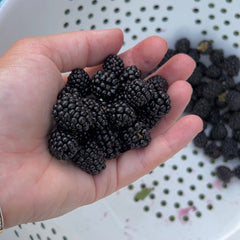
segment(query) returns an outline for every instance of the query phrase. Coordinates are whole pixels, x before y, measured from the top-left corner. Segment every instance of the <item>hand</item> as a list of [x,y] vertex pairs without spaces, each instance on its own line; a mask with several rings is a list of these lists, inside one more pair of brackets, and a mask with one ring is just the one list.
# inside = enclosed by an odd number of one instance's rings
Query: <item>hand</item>
[[[64,85],[67,78],[61,74],[78,67],[87,69],[90,75],[96,68],[108,55],[117,53],[123,44],[123,36],[121,30],[113,29],[112,30],[90,31],[83,31],[44,37],[29,38],[20,40],[13,45],[0,59],[0,187],[1,191],[0,202],[5,221],[5,226],[9,227],[23,223],[44,220],[64,214],[80,206],[88,204],[98,200],[129,184],[147,173],[172,156],[192,140],[202,128],[202,121],[198,116],[190,115],[180,118],[184,109],[190,98],[192,91],[191,86],[185,81],[193,71],[195,64],[191,58],[183,54],[176,55],[158,70],[157,74],[162,75],[168,82],[172,108],[169,114],[161,119],[158,125],[152,133],[152,142],[145,148],[126,152],[117,159],[107,161],[107,167],[100,175],[92,176],[73,166],[64,164],[53,158],[49,153],[47,145],[47,134],[51,128],[52,120],[51,112],[58,93]],[[146,39],[121,55],[126,65],[134,64],[145,74],[153,69],[160,62],[167,50],[167,42],[160,37],[154,36]]]

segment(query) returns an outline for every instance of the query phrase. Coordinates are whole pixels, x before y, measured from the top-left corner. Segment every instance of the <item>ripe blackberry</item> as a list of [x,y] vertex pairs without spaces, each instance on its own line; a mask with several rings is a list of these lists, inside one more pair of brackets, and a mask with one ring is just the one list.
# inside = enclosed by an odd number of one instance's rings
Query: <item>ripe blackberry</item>
[[224,57],[224,53],[223,50],[219,49],[215,49],[217,50],[214,50],[210,53],[209,58],[212,64],[216,65],[217,66],[222,68],[224,65],[224,61],[225,61]]
[[153,84],[154,88],[156,91],[160,91],[167,92],[168,88],[168,82],[163,78],[159,75],[156,75],[151,77],[147,80],[149,84]]
[[104,60],[103,67],[104,71],[107,71],[114,72],[116,76],[118,76],[123,72],[124,68],[124,64],[122,59],[117,55],[112,54],[114,55],[110,55]]
[[224,90],[228,90],[235,87],[235,82],[233,78],[233,77],[230,76],[223,73],[219,78],[218,80],[221,84]]
[[211,53],[213,49],[212,42],[208,40],[203,40],[198,44],[197,49],[198,51],[203,54],[209,54]]
[[83,97],[85,97],[91,93],[90,88],[90,78],[86,71],[83,69],[78,68],[73,70],[72,70],[69,76],[68,77],[67,85],[72,86],[70,87],[78,89],[79,94]]
[[191,48],[188,52],[187,54],[196,62],[199,62],[200,58],[200,54],[198,50],[196,49]]
[[107,127],[103,129],[97,129],[92,135],[96,142],[98,146],[102,149],[103,153],[103,156],[107,159],[111,159],[115,158],[119,156],[121,147],[121,143],[117,131],[112,129],[108,127]]
[[220,77],[222,73],[222,69],[219,67],[213,64],[212,64],[208,66],[206,70],[205,75],[210,78],[216,79]]
[[52,131],[49,136],[48,142],[48,146],[49,150],[52,155],[53,156],[60,160],[69,160],[74,157],[74,156],[77,152],[79,149],[79,144],[76,136],[66,131],[61,130],[56,128],[57,129],[52,130]]
[[217,145],[215,141],[210,141],[205,145],[204,149],[204,153],[211,158],[215,159],[219,157],[220,157],[221,153],[221,148]]
[[138,79],[142,78],[141,77],[141,71],[134,65],[129,66],[125,67],[122,73],[119,78],[121,83],[121,89],[122,87],[121,91],[122,89],[123,91],[127,84],[128,84],[132,81]]
[[208,142],[208,138],[205,132],[203,131],[202,131],[194,138],[193,142],[195,146],[200,148],[204,148]]
[[222,150],[222,154],[223,156],[226,160],[230,160],[236,158],[238,155],[238,143],[232,138],[229,137],[225,138],[222,142],[222,147],[221,145]]
[[85,144],[86,145],[81,145],[81,146],[79,150],[73,158],[72,160],[73,164],[89,174],[94,175],[96,175],[106,168],[106,164],[104,159],[103,154],[101,150],[98,146],[94,141],[90,141]]
[[239,72],[240,68],[240,61],[238,57],[234,55],[232,55],[226,58],[225,59],[224,65],[224,69],[227,73],[228,75],[233,76],[237,76]]
[[82,97],[77,88],[75,88],[67,84],[66,84],[58,94],[57,99],[61,99],[64,95],[68,95],[69,94],[77,98],[81,98]]
[[115,128],[130,126],[136,119],[136,114],[133,108],[128,104],[122,101],[120,102],[114,102],[110,104],[108,104],[106,111],[110,124]]
[[228,108],[231,111],[236,111],[240,110],[240,92],[234,90],[230,90],[230,92],[229,90],[226,96],[226,100]]
[[188,53],[188,52],[190,49],[190,43],[189,39],[185,38],[180,38],[182,39],[177,40],[175,44],[175,48],[178,53]]
[[151,93],[148,84],[148,82],[140,79],[136,79],[136,80],[131,81],[126,87],[124,94],[124,97],[126,100],[132,107],[137,108],[142,106],[148,102],[151,98]]
[[80,99],[75,97],[70,94],[66,94],[60,99],[58,99],[56,103],[53,107],[53,109],[52,113],[57,125],[67,130],[74,132],[82,133],[88,131],[93,125],[92,118],[92,114],[90,110],[87,105],[83,103]]
[[96,99],[92,98],[83,98],[81,99],[84,105],[88,107],[88,108],[91,112],[92,116],[92,121],[94,126],[92,127],[99,128],[103,128],[107,126],[108,125],[108,121],[107,116],[102,106],[101,102]]
[[139,148],[147,146],[150,143],[151,139],[150,133],[144,123],[140,122],[137,122],[131,126],[127,128],[122,130],[121,136],[123,140],[131,148]]
[[209,83],[205,84],[202,90],[202,96],[207,99],[213,99],[215,98],[224,91],[224,90],[221,83],[220,83],[216,80],[211,80],[213,81],[209,81]]
[[119,80],[113,72],[111,72],[107,71],[107,72],[99,70],[92,78],[91,85],[91,89],[93,94],[98,98],[109,99],[113,98],[116,94],[117,90],[119,86]]
[[204,98],[201,98],[197,100],[193,108],[192,113],[195,114],[204,119],[207,117],[211,110],[211,106],[209,102],[209,101]]
[[216,170],[216,174],[219,179],[225,183],[229,183],[233,175],[233,173],[229,167],[222,165],[221,165],[217,167]]
[[202,65],[200,65],[198,64],[191,75],[187,80],[192,86],[195,86],[201,83],[204,73],[203,75],[203,69]]
[[[232,114],[228,114],[228,124],[232,130],[240,130],[240,112],[233,112]],[[224,115],[225,116],[227,113],[224,114]]]
[[239,179],[240,179],[240,165],[239,165],[235,167],[234,166],[233,172],[232,170],[233,175]]
[[222,140],[226,138],[228,133],[227,129],[223,123],[219,123],[217,124],[212,126],[212,128],[210,132],[210,137],[215,140]]
[[206,121],[212,124],[218,124],[220,122],[221,118],[220,112],[218,108],[213,108],[215,109],[212,109],[208,115],[208,118],[207,116]]

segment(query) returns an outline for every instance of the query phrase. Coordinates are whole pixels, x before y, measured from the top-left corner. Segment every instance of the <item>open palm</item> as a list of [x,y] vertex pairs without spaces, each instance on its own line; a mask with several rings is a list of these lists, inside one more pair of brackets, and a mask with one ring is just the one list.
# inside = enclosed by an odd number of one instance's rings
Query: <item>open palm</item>
[[[47,143],[47,136],[52,125],[51,110],[59,92],[64,85],[66,78],[61,73],[67,72],[75,68],[86,68],[89,74],[105,59],[107,55],[117,53],[122,46],[123,38],[121,30],[113,29],[114,30],[86,31],[43,37],[24,39],[17,42],[0,58],[0,185],[1,190],[0,203],[7,228],[21,223],[44,220],[64,214],[80,206],[91,203],[110,194],[120,188],[134,181],[150,171],[173,155],[188,143],[201,130],[202,124],[200,119],[196,116],[186,116],[179,119],[191,95],[191,86],[185,81],[193,71],[195,65],[192,59],[185,55],[181,54],[175,56],[156,72],[167,79],[170,87],[168,91],[172,104],[172,108],[169,114],[161,119],[160,124],[152,131],[152,142],[145,149],[131,150],[123,154],[117,159],[107,161],[107,167],[101,174],[94,176],[89,175],[77,168],[58,161],[49,154]],[[160,62],[167,50],[167,42],[161,38],[156,36],[148,38],[121,55],[126,65],[134,64],[145,73],[149,72]]]

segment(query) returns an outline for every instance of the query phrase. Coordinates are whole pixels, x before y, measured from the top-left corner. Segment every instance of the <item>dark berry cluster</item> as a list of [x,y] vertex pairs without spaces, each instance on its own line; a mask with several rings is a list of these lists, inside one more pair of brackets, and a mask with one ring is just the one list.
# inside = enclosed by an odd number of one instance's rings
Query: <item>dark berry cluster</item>
[[141,72],[136,66],[125,66],[121,58],[117,55],[109,55],[105,60],[101,69],[96,72],[91,78],[84,69],[75,69],[70,73],[67,83],[58,95],[57,100],[53,107],[52,114],[54,119],[55,125],[49,135],[48,145],[50,153],[59,160],[69,161],[84,171],[92,175],[96,175],[106,168],[106,159],[112,159],[117,157],[122,153],[128,150],[147,146],[151,140],[150,131],[158,122],[162,116],[166,115],[171,110],[170,99],[167,93],[168,86],[167,81],[160,76],[156,75],[147,79],[142,79]]
[[[182,38],[176,41],[174,49],[169,49],[164,59],[164,63],[168,60],[167,56],[171,57],[178,53],[185,53],[192,57],[196,63],[196,68],[188,80],[194,90],[190,101],[185,110],[186,113],[192,113],[201,117],[204,122],[204,130],[196,136],[193,142],[196,146],[204,149],[205,154],[214,159],[223,156],[224,160],[229,160],[239,158],[240,136],[240,85],[237,81],[236,77],[238,76],[240,68],[240,59],[235,55],[225,56],[223,49],[215,49],[212,42],[208,40],[204,40],[199,43],[196,48],[191,47],[190,39]],[[224,167],[217,170],[219,176],[226,175],[227,170]],[[227,176],[232,176],[232,173]]]

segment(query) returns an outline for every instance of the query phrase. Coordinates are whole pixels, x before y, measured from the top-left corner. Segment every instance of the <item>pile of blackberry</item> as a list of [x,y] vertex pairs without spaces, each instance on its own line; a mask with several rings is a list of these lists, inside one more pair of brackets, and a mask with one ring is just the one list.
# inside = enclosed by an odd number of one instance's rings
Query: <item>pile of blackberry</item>
[[53,107],[52,113],[54,120],[54,127],[49,134],[48,145],[50,153],[56,158],[60,160],[64,160],[73,164],[89,174],[94,175],[98,174],[106,168],[106,160],[115,158],[127,150],[141,148],[147,146],[151,140],[150,132],[164,115],[168,114],[171,108],[170,99],[167,93],[168,85],[166,80],[159,75],[156,75],[147,79],[143,79],[141,72],[136,66],[125,66],[121,58],[117,55],[109,55],[104,61],[102,67],[91,78],[84,69],[75,69],[71,71],[67,83],[58,95],[57,100]]
[[227,165],[228,160],[237,159],[239,162],[240,150],[240,84],[237,78],[240,70],[240,59],[235,55],[225,56],[223,49],[215,49],[212,41],[207,40],[203,40],[198,44],[196,48],[193,48],[189,39],[185,38],[176,40],[174,49],[169,49],[164,59],[160,65],[167,61],[171,57],[178,53],[185,53],[192,57],[196,63],[196,68],[188,80],[193,89],[191,100],[185,110],[186,113],[192,113],[201,117],[204,123],[204,128],[202,132],[197,135],[193,142],[198,147],[203,149],[205,154],[210,158],[216,159],[222,156],[226,161],[226,165],[216,168],[217,175],[222,181],[227,182],[234,176],[240,178],[240,165],[233,169]]

